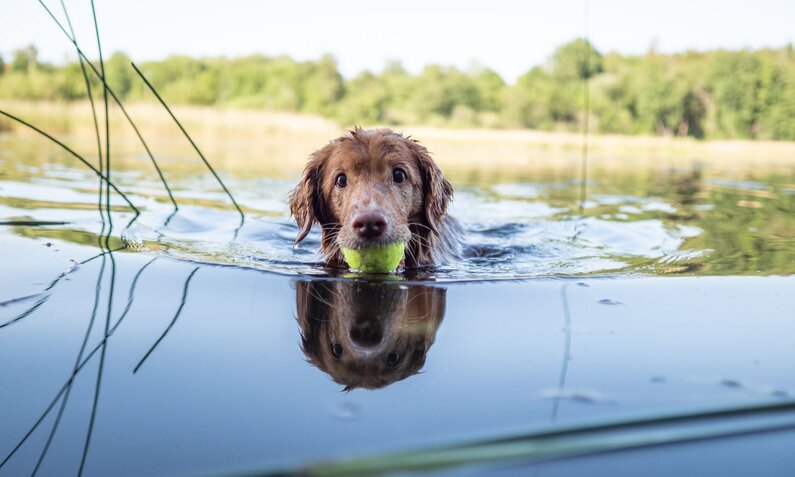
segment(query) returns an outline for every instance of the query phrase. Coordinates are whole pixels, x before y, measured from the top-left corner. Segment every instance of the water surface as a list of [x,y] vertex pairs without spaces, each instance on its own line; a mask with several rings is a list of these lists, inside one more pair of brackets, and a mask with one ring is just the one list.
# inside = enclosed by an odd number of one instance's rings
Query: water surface
[[[795,171],[750,170],[740,176],[695,163],[685,169],[654,168],[601,171],[597,163],[584,183],[578,175],[547,171],[448,172],[457,192],[451,211],[467,229],[465,258],[406,280],[399,276],[384,280],[330,276],[319,263],[316,232],[296,250],[291,244],[297,230],[287,216],[285,198],[299,174],[267,177],[240,171],[224,176],[247,215],[243,226],[221,190],[204,172],[178,167],[187,156],[163,158],[181,208],[175,216],[153,173],[142,167],[121,167],[113,176],[143,212],[128,228],[132,214],[116,197],[110,241],[97,240],[104,227],[97,211],[97,179],[37,138],[0,135],[0,344],[0,463],[0,475],[125,475],[259,471],[300,468],[321,461],[445,445],[599,421],[743,405],[786,402],[795,397],[795,311]],[[131,155],[122,164],[144,159]]]

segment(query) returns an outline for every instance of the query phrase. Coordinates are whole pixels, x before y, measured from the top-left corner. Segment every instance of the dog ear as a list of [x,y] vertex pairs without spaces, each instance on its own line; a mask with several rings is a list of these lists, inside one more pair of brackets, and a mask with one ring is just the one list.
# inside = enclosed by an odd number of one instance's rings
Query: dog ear
[[331,145],[327,146],[313,153],[303,172],[302,179],[290,194],[288,200],[291,213],[295,219],[298,226],[299,232],[295,240],[296,244],[300,243],[307,235],[315,221],[322,224],[325,208],[324,198],[320,184],[320,179],[323,166],[330,155]]
[[448,204],[453,196],[453,190],[451,185],[443,176],[442,172],[430,156],[429,152],[426,148],[415,141],[407,138],[410,147],[418,163],[423,182],[423,200],[424,214],[427,225],[435,234],[439,234],[438,224],[440,224],[446,213]]
[[415,320],[427,322],[431,334],[435,336],[436,331],[444,317],[446,306],[446,289],[437,287],[417,286],[413,286],[409,288],[406,312],[406,318],[413,321]]
[[323,360],[321,345],[321,335],[325,330],[324,324],[328,322],[327,310],[324,306],[330,298],[330,287],[323,282],[305,281],[301,280],[296,282],[296,301],[297,319],[299,324],[301,341],[301,349],[311,362],[315,363]]

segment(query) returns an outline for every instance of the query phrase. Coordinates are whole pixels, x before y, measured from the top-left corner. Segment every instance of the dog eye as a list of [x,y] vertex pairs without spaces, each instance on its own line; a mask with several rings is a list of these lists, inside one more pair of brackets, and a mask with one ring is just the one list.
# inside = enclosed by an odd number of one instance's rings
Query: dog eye
[[336,358],[340,357],[343,351],[343,349],[341,345],[337,343],[331,343],[330,346],[332,355]]
[[339,174],[336,178],[335,182],[337,187],[343,188],[347,186],[347,178],[345,174]]
[[393,181],[396,183],[400,183],[404,182],[407,178],[407,176],[404,170],[399,168],[398,168],[393,171]]
[[393,368],[397,366],[400,361],[400,356],[397,352],[392,352],[387,355],[387,358],[386,363],[389,368]]

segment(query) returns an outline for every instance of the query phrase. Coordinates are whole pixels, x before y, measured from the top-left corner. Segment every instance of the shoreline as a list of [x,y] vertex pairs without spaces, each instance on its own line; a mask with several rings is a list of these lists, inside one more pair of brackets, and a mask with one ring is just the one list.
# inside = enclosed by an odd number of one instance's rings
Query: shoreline
[[[278,149],[281,168],[293,169],[302,167],[310,153],[344,132],[346,128],[326,118],[308,114],[190,106],[173,106],[174,112],[203,150],[219,157],[233,169],[245,166],[269,153]],[[529,170],[538,167],[566,170],[579,166],[582,156],[584,137],[581,133],[507,129],[460,129],[405,125],[386,126],[418,139],[431,150],[440,165],[454,169],[489,169],[507,167]],[[636,166],[685,167],[695,164],[733,171],[789,167],[795,169],[795,141],[708,140],[704,141],[688,138],[594,134],[587,137],[589,165],[599,168],[627,167],[628,162]],[[68,137],[79,142],[79,149],[91,155],[91,141],[94,137],[93,123],[88,102],[61,103],[53,102],[0,101],[0,108],[31,122],[57,137]],[[155,103],[131,103],[125,105],[147,142],[168,148],[183,148],[187,142],[166,112]],[[117,107],[111,106],[111,134],[122,147],[141,146]],[[23,126],[11,125],[12,134],[36,135]],[[2,123],[9,125],[11,121],[3,118]]]

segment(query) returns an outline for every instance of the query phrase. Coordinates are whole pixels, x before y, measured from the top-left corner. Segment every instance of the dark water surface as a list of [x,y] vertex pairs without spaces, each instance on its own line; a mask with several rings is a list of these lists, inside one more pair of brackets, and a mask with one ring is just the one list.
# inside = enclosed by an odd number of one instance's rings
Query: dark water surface
[[[144,213],[127,229],[131,213],[114,197],[114,226],[107,250],[97,239],[102,227],[96,208],[96,180],[54,149],[37,145],[37,139],[0,136],[0,449],[1,475],[148,475],[205,474],[296,469],[319,462],[531,434],[567,426],[749,405],[785,405],[795,398],[795,171],[751,171],[741,177],[706,168],[595,171],[586,184],[587,202],[580,208],[581,182],[541,171],[496,176],[451,172],[457,193],[452,212],[467,228],[467,258],[407,281],[401,277],[379,280],[328,277],[318,263],[316,234],[296,250],[284,198],[296,179],[241,174],[227,179],[248,216],[242,228],[221,191],[203,174],[182,171],[174,180],[182,210],[167,221],[172,210],[151,174],[132,167],[113,176]],[[593,462],[574,459],[533,468],[544,476],[594,469]],[[769,476],[782,467],[755,467],[748,462],[738,469]],[[778,439],[767,434],[767,450],[792,439],[792,431]],[[526,475],[527,467],[505,468],[503,474]],[[448,472],[477,474],[483,469],[454,467]],[[792,462],[791,453],[779,453],[777,466]],[[748,448],[733,441],[717,451]],[[559,455],[541,446],[541,460]],[[600,469],[622,468],[608,460]],[[30,225],[41,220],[64,224]]]

